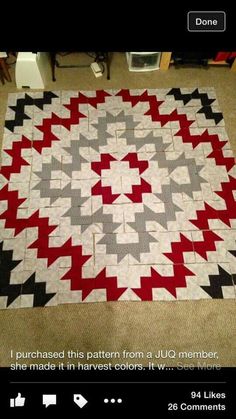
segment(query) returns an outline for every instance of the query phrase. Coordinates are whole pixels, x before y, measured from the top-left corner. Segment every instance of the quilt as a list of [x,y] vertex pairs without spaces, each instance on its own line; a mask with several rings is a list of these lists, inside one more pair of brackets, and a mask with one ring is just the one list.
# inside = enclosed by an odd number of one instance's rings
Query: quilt
[[0,309],[49,306],[67,303],[98,302],[129,300],[136,301],[218,299],[235,298],[236,270],[236,168],[223,117],[213,88],[128,89],[85,91],[59,91],[21,92],[9,94],[4,129],[0,176]]

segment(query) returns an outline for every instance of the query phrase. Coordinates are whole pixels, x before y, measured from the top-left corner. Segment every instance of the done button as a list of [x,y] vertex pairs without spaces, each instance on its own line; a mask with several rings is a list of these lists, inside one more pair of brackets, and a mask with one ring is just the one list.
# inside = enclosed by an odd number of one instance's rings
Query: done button
[[221,32],[225,31],[226,27],[226,15],[224,11],[189,11],[187,15],[187,28],[189,32]]

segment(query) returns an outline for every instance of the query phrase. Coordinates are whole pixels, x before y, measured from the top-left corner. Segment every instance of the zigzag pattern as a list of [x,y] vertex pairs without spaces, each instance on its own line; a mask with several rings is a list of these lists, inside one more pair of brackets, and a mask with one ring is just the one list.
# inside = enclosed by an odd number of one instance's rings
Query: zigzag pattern
[[224,240],[212,231],[203,231],[203,241],[193,241],[193,242],[186,237],[181,233],[179,242],[174,242],[171,244],[172,252],[170,253],[164,253],[164,255],[170,259],[174,263],[184,263],[184,252],[192,252],[194,251],[204,258],[206,260],[208,259],[207,252],[216,250],[215,242]]
[[17,101],[16,106],[10,106],[8,107],[14,111],[15,111],[15,116],[14,120],[9,120],[5,121],[5,127],[11,131],[13,132],[15,127],[18,126],[23,126],[24,120],[28,120],[32,119],[25,113],[25,106],[35,105],[36,106],[42,110],[45,104],[51,104],[53,98],[59,97],[52,92],[43,92],[43,98],[33,98],[26,93],[24,98],[21,98],[17,99]]
[[207,94],[205,93],[200,93],[198,89],[195,89],[192,93],[184,94],[182,93],[180,88],[173,88],[166,94],[174,96],[175,100],[179,100],[183,101],[184,105],[185,105],[191,101],[191,99],[200,99],[201,101],[202,106],[209,106],[216,100],[214,99],[209,99]]
[[167,95],[174,96],[175,100],[179,101],[177,100],[183,101],[184,105],[186,105],[192,99],[192,95],[190,93],[186,94],[184,94],[182,93],[180,88],[172,88],[167,94]]
[[[235,298],[235,256],[236,180],[233,176],[235,163],[222,122],[222,114],[214,108],[213,90],[185,90],[175,88],[171,89],[133,91],[122,89],[116,93],[109,91],[59,93],[47,92],[16,97],[16,106],[9,107],[16,115],[7,121],[3,144],[4,153],[1,171],[0,209],[0,308],[31,307],[58,304],[74,301],[157,300],[161,299]],[[41,123],[35,126],[32,116],[36,110]],[[45,104],[49,117],[44,117]]]
[[[94,289],[101,288],[106,288],[109,300],[116,300],[125,290],[125,288],[117,288],[117,279],[114,277],[106,277],[106,271],[104,268],[95,278],[91,278],[90,281],[82,278],[82,267],[86,261],[90,259],[91,255],[82,255],[82,246],[74,246],[70,237],[61,247],[49,247],[49,235],[57,226],[48,226],[48,218],[43,218],[39,216],[39,210],[27,219],[22,219],[20,224],[16,218],[18,206],[25,200],[18,199],[16,190],[9,192],[7,185],[0,191],[0,199],[8,197],[8,201],[13,205],[13,210],[9,210],[0,215],[0,219],[6,219],[6,228],[15,228],[16,235],[27,228],[34,227],[38,227],[38,239],[29,246],[29,249],[37,249],[37,258],[48,259],[48,267],[54,263],[58,258],[63,257],[70,256],[71,260],[72,268],[64,275],[62,279],[69,279],[71,282],[71,290],[82,290],[83,300]],[[33,274],[25,284],[22,290],[22,294],[32,294],[35,287],[34,307],[44,302],[46,304],[55,294],[45,294],[45,283],[35,285],[35,277]],[[14,287],[14,300],[20,294],[21,286]],[[19,264],[14,262],[13,267]],[[12,217],[9,219],[9,211]],[[11,304],[11,298],[8,303]]]
[[187,116],[184,114],[179,114],[177,110],[172,111],[169,115],[164,114],[160,114],[158,107],[162,104],[156,101],[155,106],[152,102],[150,108],[145,114],[146,115],[150,115],[153,122],[160,122],[161,126],[165,126],[167,123],[176,121],[179,122],[181,127],[184,128],[188,128],[195,121],[193,120],[188,120]]
[[210,106],[213,102],[214,104],[215,99],[209,99],[207,94],[205,93],[200,93],[198,89],[196,89],[191,93],[185,94],[181,93],[181,89],[177,88],[173,88],[166,94],[169,95],[173,95],[175,99],[175,100],[179,100],[183,101],[184,105],[188,104],[192,99],[200,99],[202,106],[197,112],[198,113],[202,113],[204,114],[206,119],[213,119],[216,125],[217,124],[223,119],[223,114],[220,112],[213,112],[211,106]]
[[7,302],[6,307],[10,306],[13,301],[20,295],[21,291],[21,284],[12,284],[10,283],[11,271],[21,262],[20,260],[14,261],[13,258],[13,252],[12,250],[4,251],[3,248],[3,242],[1,242],[0,245],[0,279],[1,277],[0,284],[0,296],[5,297],[7,297]]
[[200,99],[201,101],[202,106],[209,106],[216,100],[214,99],[209,99],[207,93],[200,93],[198,89],[196,89],[191,93],[191,97],[194,99]]
[[[235,158],[233,157],[225,157],[222,149],[217,149],[219,150],[214,149],[207,157],[208,158],[214,158],[217,165],[226,167],[226,168],[228,172],[234,167],[235,163]],[[223,149],[223,144],[222,147]],[[225,141],[224,143],[226,143]]]
[[54,98],[58,98],[58,96],[52,92],[48,91],[44,91],[46,92],[43,92],[43,97],[41,98],[34,98],[34,100],[33,104],[38,107],[38,108],[42,110],[44,109],[44,105],[48,105],[52,103],[52,101]]
[[78,111],[78,105],[83,104],[88,104],[94,107],[95,108],[97,108],[98,104],[104,103],[106,98],[110,96],[110,94],[102,90],[98,90],[97,92],[96,90],[94,97],[92,96],[87,96],[83,94],[80,92],[78,93],[78,97],[74,97],[70,98],[70,104],[68,105],[63,105],[69,110],[70,110],[72,115],[76,115]]
[[173,297],[177,298],[177,288],[186,288],[186,276],[192,276],[196,275],[183,265],[179,264],[177,265],[173,265],[174,271],[174,276],[169,276],[161,275],[153,268],[151,268],[151,276],[145,277],[141,277],[141,288],[132,288],[134,292],[138,295],[142,301],[151,301],[153,298],[152,290],[156,288],[162,288],[167,290]]
[[0,296],[7,297],[7,307],[9,307],[16,299],[22,295],[33,295],[33,307],[45,306],[56,294],[52,293],[46,293],[46,282],[35,282],[35,273],[30,276],[23,284],[11,283],[11,273],[15,267],[23,261],[18,260],[16,261],[13,260],[13,250],[3,250],[3,241],[0,244],[0,276],[1,280],[0,285]]
[[219,265],[218,266],[219,274],[217,275],[209,275],[209,279],[210,285],[205,286],[201,286],[201,287],[210,297],[215,299],[224,298],[223,291],[223,287],[232,287],[233,283],[232,278],[232,276]]
[[12,146],[12,149],[8,150],[6,149],[5,151],[8,155],[12,157],[12,161],[11,165],[4,166],[4,165],[1,167],[0,172],[7,180],[9,180],[12,173],[20,173],[21,171],[22,166],[26,166],[30,164],[20,156],[23,149],[30,149],[31,147],[31,141],[27,138],[24,136],[22,136],[22,140],[19,142],[14,142]]
[[197,220],[188,220],[191,222],[198,228],[202,230],[209,229],[209,220],[214,219],[218,219],[231,228],[231,224],[230,220],[236,219],[236,203],[233,192],[236,190],[236,179],[229,175],[229,182],[221,182],[222,190],[215,193],[225,200],[226,209],[220,209],[216,210],[207,203],[204,204],[205,208],[204,210],[197,210],[196,212],[197,216]]
[[35,272],[22,284],[21,291],[21,295],[32,295],[33,297],[33,307],[43,307],[57,294],[55,293],[47,293],[46,291],[46,287],[47,281],[43,282],[36,282],[35,276]]
[[157,99],[155,95],[149,95],[146,90],[140,95],[132,95],[128,89],[122,89],[115,95],[122,97],[123,102],[127,102],[131,103],[132,107],[136,106],[138,103],[143,102],[148,102],[151,104],[150,105],[159,107],[163,102],[164,101],[157,101]]
[[220,112],[213,112],[210,106],[205,106],[201,108],[197,113],[203,113],[205,115],[206,119],[212,119],[216,122],[214,123],[217,124],[223,119],[223,114]]
[[121,295],[125,292],[127,288],[123,287],[118,288],[117,283],[117,277],[109,277],[106,275],[106,271],[105,267],[95,278],[90,278],[82,279],[81,266],[79,266],[77,273],[72,269],[65,274],[62,279],[71,279],[71,290],[82,290],[82,300],[84,300],[93,290],[104,289],[106,290],[107,300],[113,301],[117,301]]
[[85,99],[84,95],[80,94],[77,98],[71,98],[69,105],[64,105],[70,112],[70,118],[63,118],[59,117],[53,112],[51,118],[44,118],[42,126],[36,126],[36,128],[43,132],[43,140],[35,140],[33,143],[33,147],[41,154],[43,147],[51,147],[52,141],[57,141],[60,139],[54,135],[51,130],[53,125],[61,125],[70,130],[72,125],[78,125],[81,118],[86,118],[86,115],[82,114],[79,110],[79,104],[83,103],[87,103],[96,108],[99,103],[103,103],[106,97],[110,95],[105,92],[99,90],[95,97],[87,98]]
[[203,133],[199,135],[191,135],[189,128],[183,127],[179,131],[174,134],[177,136],[181,136],[184,143],[191,143],[195,149],[199,144],[206,143],[210,143],[212,147],[213,151],[206,158],[215,158],[216,165],[221,165],[226,167],[228,172],[233,167],[235,163],[235,159],[231,157],[225,157],[222,150],[225,145],[228,141],[220,141],[218,135],[213,135],[209,134],[207,128]]

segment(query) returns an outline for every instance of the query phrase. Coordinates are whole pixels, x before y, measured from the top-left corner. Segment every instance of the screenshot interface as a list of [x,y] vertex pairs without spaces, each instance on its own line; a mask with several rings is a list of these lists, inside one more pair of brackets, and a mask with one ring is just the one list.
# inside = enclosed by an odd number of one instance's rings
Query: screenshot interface
[[[16,418],[38,413],[45,416],[72,413],[82,418],[103,415],[153,413],[160,418],[233,418],[235,413],[236,331],[235,321],[236,283],[236,62],[235,25],[232,12],[222,6],[216,9],[195,7],[153,17],[145,29],[139,18],[133,27],[124,25],[122,42],[107,37],[78,45],[71,31],[68,41],[60,31],[53,40],[53,25],[46,36],[33,41],[29,35],[10,41],[3,38],[0,55],[0,359],[1,411]],[[155,31],[150,29],[155,20]]]

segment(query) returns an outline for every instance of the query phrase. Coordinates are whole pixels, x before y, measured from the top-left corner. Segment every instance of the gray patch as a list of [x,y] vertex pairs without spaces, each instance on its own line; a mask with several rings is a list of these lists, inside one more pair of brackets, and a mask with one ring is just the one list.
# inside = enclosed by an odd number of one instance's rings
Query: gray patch
[[145,232],[140,232],[142,233],[138,233],[139,239],[139,243],[117,243],[116,234],[105,234],[103,238],[97,244],[106,244],[106,254],[116,254],[118,263],[128,254],[132,255],[136,260],[140,262],[140,253],[150,253],[150,248],[149,243],[157,241],[149,233]]

